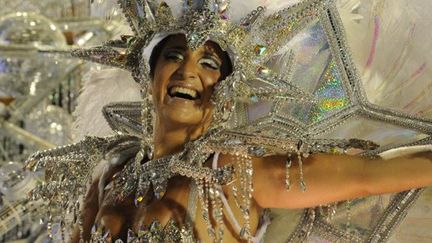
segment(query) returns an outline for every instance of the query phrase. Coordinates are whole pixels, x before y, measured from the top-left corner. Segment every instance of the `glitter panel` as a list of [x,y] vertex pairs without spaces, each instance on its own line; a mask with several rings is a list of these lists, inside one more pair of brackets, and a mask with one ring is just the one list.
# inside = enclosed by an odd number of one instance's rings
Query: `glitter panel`
[[284,109],[289,110],[288,114],[307,124],[319,122],[328,117],[349,106],[350,102],[348,97],[344,89],[341,75],[333,58],[329,58],[329,64],[323,72],[319,80],[313,93],[318,99],[318,103],[310,105],[286,104]]
[[288,52],[292,51],[294,55],[294,66],[292,82],[307,91],[314,93],[324,71],[328,65],[330,57],[330,51],[328,41],[324,30],[319,21],[315,21],[307,26],[290,41],[285,50],[281,50],[281,52]]
[[322,120],[332,114],[340,110],[341,110],[349,105],[349,100],[344,90],[340,74],[337,69],[336,63],[333,59],[329,65],[322,78],[321,85],[315,93],[316,96],[319,97],[319,103],[312,108],[310,118],[313,122],[317,122]]
[[[287,63],[283,61],[286,59],[286,53],[292,52],[294,55],[294,68],[292,78],[292,82],[305,90],[314,94],[318,99],[318,104],[297,104],[294,102],[286,102],[277,113],[284,117],[293,117],[306,125],[322,121],[324,119],[347,107],[350,103],[344,88],[344,84],[335,60],[331,54],[328,41],[327,36],[320,22],[317,20],[308,25],[290,41],[285,49],[279,52],[279,56],[272,61],[272,66],[277,68],[274,71],[283,73]],[[279,67],[274,63],[280,63]]]

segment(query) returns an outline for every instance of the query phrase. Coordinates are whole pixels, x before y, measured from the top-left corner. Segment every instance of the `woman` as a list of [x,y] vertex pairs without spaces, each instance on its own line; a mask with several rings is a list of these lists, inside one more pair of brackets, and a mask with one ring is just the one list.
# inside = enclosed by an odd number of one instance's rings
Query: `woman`
[[[260,215],[265,215],[265,208],[306,208],[364,196],[399,191],[432,185],[432,168],[430,152],[415,154],[388,160],[377,159],[373,160],[353,156],[316,153],[306,159],[301,156],[292,159],[286,152],[269,154],[249,153],[256,156],[216,153],[204,159],[203,171],[211,179],[201,180],[200,174],[185,173],[171,162],[164,164],[170,172],[154,171],[154,177],[165,176],[168,184],[162,194],[151,194],[158,191],[158,180],[151,181],[152,189],[148,190],[150,183],[140,192],[127,193],[119,200],[111,200],[124,185],[113,182],[129,176],[136,185],[131,186],[138,191],[147,179],[140,177],[139,172],[145,174],[146,165],[170,156],[168,161],[188,161],[189,154],[200,153],[206,148],[200,147],[223,119],[214,120],[221,107],[220,103],[215,104],[213,99],[215,86],[222,86],[230,74],[232,67],[230,56],[214,41],[197,42],[193,35],[175,34],[165,38],[153,49],[149,60],[151,81],[146,90],[151,93],[155,116],[153,138],[145,137],[141,140],[152,140],[153,152],[141,152],[138,138],[125,136],[117,139],[121,142],[91,140],[95,148],[102,147],[103,159],[114,161],[93,182],[84,201],[81,214],[82,218],[75,231],[72,241],[95,239],[99,229],[110,234],[111,239],[127,240],[129,228],[136,233],[150,232],[150,237],[165,241],[189,240],[193,238],[210,243],[214,238],[224,242],[234,242],[243,240],[259,241],[269,222],[265,218],[260,221]],[[303,178],[307,178],[307,190],[304,192],[303,184],[293,183],[288,191],[285,183],[286,179],[303,182]],[[96,154],[91,146],[84,147],[88,155]],[[219,170],[228,175],[226,180],[217,177]],[[192,195],[195,184],[198,188],[198,196]],[[138,169],[130,173],[128,168],[134,168],[133,159]],[[94,224],[104,227],[91,232]],[[162,225],[163,230],[150,227],[158,224]],[[235,192],[234,187],[240,190],[240,200]],[[204,216],[194,217],[195,212],[202,212]],[[231,167],[235,167],[233,176],[229,176]],[[195,207],[189,205],[195,200],[199,200]],[[47,156],[53,159],[59,151]],[[132,71],[137,75],[137,62]],[[144,113],[148,112],[149,106],[144,106]],[[226,216],[221,215],[222,204]],[[299,142],[297,151],[303,148]],[[139,68],[144,68],[147,63],[141,64]],[[194,172],[192,167],[184,170]],[[137,47],[141,43],[132,41]],[[287,176],[287,165],[291,169]],[[132,141],[130,146],[124,141]],[[49,177],[57,176],[49,173]],[[146,145],[140,147],[147,149]]]
[[[253,236],[258,225],[258,220],[263,208],[306,208],[365,196],[406,190],[426,186],[432,183],[432,166],[430,153],[421,153],[391,160],[380,160],[372,161],[361,157],[318,154],[306,159],[303,170],[309,186],[304,193],[296,183],[288,192],[284,186],[286,156],[273,156],[253,159],[254,175],[253,180],[254,188],[253,201],[251,209],[251,227]],[[227,76],[230,68],[229,59],[216,43],[209,42],[194,51],[188,48],[184,35],[171,35],[161,42],[158,52],[153,54],[155,59],[154,74],[151,92],[154,100],[156,116],[154,139],[155,148],[154,157],[158,158],[181,151],[187,141],[195,140],[206,132],[211,122],[212,105],[210,101],[214,85],[220,80]],[[161,200],[150,203],[144,215],[134,204],[131,198],[120,205],[103,205],[99,209],[98,202],[97,181],[93,183],[93,190],[89,190],[84,210],[84,238],[89,239],[90,229],[95,222],[101,223],[112,235],[113,239],[126,238],[128,229],[151,224],[155,218],[162,225],[166,225],[171,218],[180,224],[184,224],[187,210],[189,180],[184,177],[175,177],[170,180],[167,192]],[[198,216],[194,226],[194,231],[202,242],[213,241],[205,231],[206,225]],[[233,242],[240,241],[238,233],[232,227],[233,223],[226,219],[228,230],[222,242]],[[234,162],[230,155],[220,155],[218,162],[220,166]],[[225,193],[231,208],[236,209],[232,193],[226,186]],[[294,165],[292,177],[294,181],[300,179],[298,167]],[[237,210],[234,215],[241,215]],[[336,192],[333,188],[339,188]]]

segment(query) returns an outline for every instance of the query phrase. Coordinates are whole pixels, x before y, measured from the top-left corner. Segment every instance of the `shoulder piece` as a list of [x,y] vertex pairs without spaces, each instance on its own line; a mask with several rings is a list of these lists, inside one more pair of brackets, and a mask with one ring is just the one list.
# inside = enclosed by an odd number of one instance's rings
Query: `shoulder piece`
[[141,134],[142,128],[141,116],[142,102],[118,102],[112,103],[104,106],[103,111],[104,116],[107,121],[109,125],[114,131],[129,134],[137,135]]
[[44,170],[45,174],[45,178],[31,193],[32,200],[42,199],[49,204],[47,207],[49,218],[55,218],[59,213],[62,217],[62,224],[76,223],[74,222],[67,222],[62,212],[74,212],[74,220],[75,222],[80,206],[80,197],[85,194],[88,183],[92,181],[92,177],[95,169],[100,163],[107,164],[112,163],[110,160],[114,158],[121,157],[121,153],[135,148],[138,150],[140,145],[140,138],[128,135],[116,135],[102,138],[98,137],[87,137],[78,143],[38,152],[29,157],[26,163],[26,167],[33,171],[39,171]]

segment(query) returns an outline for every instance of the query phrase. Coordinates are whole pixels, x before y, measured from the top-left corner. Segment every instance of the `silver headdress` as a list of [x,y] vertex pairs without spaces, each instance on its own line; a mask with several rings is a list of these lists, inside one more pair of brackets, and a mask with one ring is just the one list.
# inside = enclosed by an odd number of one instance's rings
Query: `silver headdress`
[[225,125],[237,101],[273,100],[275,96],[280,100],[294,100],[298,102],[314,102],[314,97],[291,83],[288,75],[284,76],[272,72],[267,66],[269,60],[296,32],[297,28],[305,24],[324,9],[327,3],[319,1],[310,1],[291,8],[292,16],[286,17],[286,9],[269,16],[264,16],[265,8],[259,7],[237,22],[232,21],[229,16],[229,1],[222,0],[218,1],[184,1],[182,13],[176,18],[167,3],[163,2],[144,0],[131,0],[129,1],[118,1],[135,36],[125,36],[120,40],[109,41],[105,45],[87,50],[77,50],[71,53],[75,56],[96,62],[129,70],[136,81],[141,84],[143,97],[142,122],[144,131],[143,138],[145,150],[151,153],[152,135],[152,103],[148,90],[150,75],[149,61],[152,49],[161,39],[169,35],[181,33],[185,35],[189,46],[193,49],[211,40],[217,43],[230,54],[233,64],[234,72],[219,84],[213,98],[216,105],[213,124]]
[[[312,153],[343,153],[352,148],[363,149],[367,155],[373,156],[391,146],[376,149],[377,145],[368,141],[356,139],[344,139],[335,130],[358,116],[407,128],[428,135],[432,132],[432,123],[424,119],[371,104],[367,99],[346,45],[344,32],[334,3],[330,0],[307,0],[267,15],[265,7],[259,7],[238,21],[230,16],[230,1],[216,0],[185,0],[180,14],[174,14],[175,10],[168,3],[146,0],[120,0],[120,5],[134,34],[91,49],[74,51],[72,55],[92,61],[129,70],[142,89],[143,102],[131,102],[111,104],[105,107],[104,113],[111,127],[120,134],[112,137],[102,138],[89,137],[77,144],[38,153],[29,159],[29,167],[36,169],[43,167],[52,172],[47,184],[35,189],[35,196],[49,198],[51,205],[64,210],[77,210],[78,199],[84,192],[92,170],[100,160],[112,161],[112,165],[126,164],[113,184],[121,199],[133,194],[137,203],[146,202],[145,198],[151,191],[156,198],[162,197],[166,189],[168,179],[175,175],[183,175],[194,179],[210,234],[221,240],[223,233],[223,212],[219,186],[232,180],[233,176],[237,176],[241,188],[236,188],[235,182],[230,185],[239,194],[236,200],[243,214],[243,225],[236,230],[242,238],[252,241],[249,219],[249,207],[252,189],[251,179],[252,175],[251,158],[275,154],[287,155],[286,168],[286,178],[287,190],[290,185],[289,169],[292,163],[291,157],[296,156],[301,171],[302,158]],[[196,141],[189,142],[181,153],[152,161],[152,102],[148,92],[150,80],[149,58],[155,45],[167,35],[183,33],[190,48],[196,48],[209,40],[216,42],[229,54],[233,65],[233,73],[218,83],[212,98],[215,105],[213,121],[209,131]],[[234,167],[212,169],[201,166],[214,153],[227,153],[235,156]],[[315,221],[315,212],[309,209],[305,214],[306,229]],[[308,235],[299,233],[292,235],[292,240],[303,239]],[[210,210],[218,226],[213,228],[209,214]],[[301,177],[300,185],[305,190],[307,185]],[[432,140],[428,137],[416,143],[426,143]],[[126,150],[127,156],[117,156]],[[64,189],[73,192],[64,194]],[[405,200],[403,195],[398,200]],[[150,160],[141,164],[144,159]]]

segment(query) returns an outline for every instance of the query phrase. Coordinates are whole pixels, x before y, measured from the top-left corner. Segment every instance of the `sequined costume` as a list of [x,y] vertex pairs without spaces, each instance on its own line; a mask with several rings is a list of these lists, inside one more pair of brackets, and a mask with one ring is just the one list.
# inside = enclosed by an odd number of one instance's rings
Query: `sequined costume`
[[[175,3],[169,4],[143,0],[118,1],[134,33],[96,48],[73,51],[74,56],[128,70],[141,86],[142,101],[116,103],[105,106],[104,114],[111,128],[119,134],[106,138],[88,137],[76,144],[37,153],[29,159],[28,167],[34,169],[45,168],[49,176],[46,183],[36,188],[33,193],[35,198],[40,197],[49,199],[50,213],[64,225],[72,223],[61,211],[73,212],[75,221],[79,222],[79,196],[85,194],[87,184],[96,165],[104,161],[107,168],[122,164],[124,168],[112,183],[118,197],[110,200],[120,200],[132,195],[137,204],[144,203],[150,192],[157,200],[163,197],[169,179],[176,175],[186,176],[193,180],[197,189],[197,198],[203,209],[201,213],[206,220],[209,232],[216,241],[223,238],[223,199],[219,187],[227,184],[235,178],[239,180],[241,187],[232,189],[239,192],[237,203],[243,214],[243,223],[237,230],[241,238],[250,241],[256,240],[250,232],[249,211],[252,187],[251,183],[252,173],[251,157],[260,157],[275,154],[285,154],[288,158],[296,156],[301,170],[303,158],[315,153],[343,154],[352,149],[359,149],[362,156],[374,157],[382,152],[402,146],[430,144],[432,124],[430,120],[377,105],[366,97],[361,79],[351,57],[342,24],[334,2],[330,0],[309,0],[272,12],[261,6],[240,20],[230,17],[228,1],[184,1],[184,9],[180,15],[172,14]],[[195,49],[209,39],[214,41],[230,54],[234,72],[217,85],[213,97],[215,108],[212,125],[202,137],[185,145],[185,149],[180,153],[142,163],[152,156],[152,103],[148,89],[150,79],[148,62],[152,48],[162,39],[172,33],[185,34],[189,47]],[[394,227],[422,190],[411,190],[388,198],[380,196],[339,203],[347,206],[328,205],[300,211],[290,211],[274,216],[266,237],[271,242],[283,241],[298,242],[314,239],[356,242],[381,242],[387,240]],[[381,124],[410,130],[415,139],[394,144],[376,141],[371,137],[344,136],[347,124],[357,130],[365,120],[376,127]],[[131,234],[129,240],[140,238],[145,240],[194,241],[189,229],[168,226],[167,233],[155,224]],[[217,153],[232,154],[236,159],[234,166],[211,168],[202,165]],[[376,210],[363,225],[350,218],[353,212],[367,204],[367,210]],[[285,235],[278,233],[277,224],[285,216],[293,223]],[[295,182],[289,181],[289,171],[292,161],[287,159],[287,189],[291,183],[299,183],[307,191],[307,177]],[[96,230],[92,236],[94,240],[105,238],[104,234]],[[209,219],[209,206],[217,228]],[[134,156],[122,157],[126,150],[129,156],[132,150]],[[232,9],[237,4],[233,0]]]

